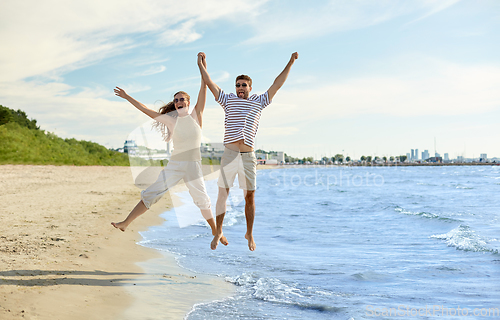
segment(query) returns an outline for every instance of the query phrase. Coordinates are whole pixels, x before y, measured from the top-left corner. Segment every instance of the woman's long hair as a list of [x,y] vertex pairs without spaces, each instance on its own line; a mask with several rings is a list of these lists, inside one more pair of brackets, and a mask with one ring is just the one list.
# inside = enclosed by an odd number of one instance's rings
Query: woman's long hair
[[[166,114],[171,117],[175,118],[179,115],[175,107],[175,103],[174,100],[173,100],[159,108],[158,112],[161,114]],[[168,128],[164,123],[160,122],[155,119],[155,120],[152,126],[158,130],[162,135],[163,140],[167,142],[171,139],[171,134],[172,134]],[[178,92],[174,94],[174,99],[176,95],[181,94],[187,96],[188,101],[190,101],[190,97],[187,93],[183,91]]]

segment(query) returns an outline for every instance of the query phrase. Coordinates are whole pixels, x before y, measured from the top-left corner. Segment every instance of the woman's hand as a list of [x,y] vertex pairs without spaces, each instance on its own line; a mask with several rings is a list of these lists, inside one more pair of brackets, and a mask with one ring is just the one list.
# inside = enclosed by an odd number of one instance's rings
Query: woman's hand
[[198,52],[198,65],[203,65],[206,69],[207,67],[206,58],[206,54],[204,52],[200,52],[199,54]]
[[122,89],[118,87],[117,86],[114,90],[116,96],[123,97],[121,98],[127,99],[129,97],[127,93]]

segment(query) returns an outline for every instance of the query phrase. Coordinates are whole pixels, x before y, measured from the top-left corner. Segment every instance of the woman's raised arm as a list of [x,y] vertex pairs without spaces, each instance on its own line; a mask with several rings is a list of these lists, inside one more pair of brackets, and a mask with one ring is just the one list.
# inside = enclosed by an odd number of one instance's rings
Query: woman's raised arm
[[116,96],[118,96],[128,101],[133,105],[140,111],[144,113],[153,119],[154,119],[160,116],[161,114],[155,111],[150,109],[130,96],[122,89],[118,87],[117,86],[114,90]]
[[[204,81],[203,77],[201,77],[201,83],[200,90],[198,96],[197,102],[195,106],[194,110],[196,113],[200,127],[202,127],[202,119],[205,106],[206,102],[206,98],[207,86],[205,82]],[[205,57],[199,54],[198,57],[198,64],[202,64],[205,69],[207,65]]]

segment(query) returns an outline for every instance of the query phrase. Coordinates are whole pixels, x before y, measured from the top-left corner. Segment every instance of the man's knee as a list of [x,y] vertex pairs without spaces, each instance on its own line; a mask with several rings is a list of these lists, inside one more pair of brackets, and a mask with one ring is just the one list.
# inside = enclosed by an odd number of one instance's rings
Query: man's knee
[[245,199],[246,203],[253,203],[254,201],[255,190],[247,190],[245,193]]

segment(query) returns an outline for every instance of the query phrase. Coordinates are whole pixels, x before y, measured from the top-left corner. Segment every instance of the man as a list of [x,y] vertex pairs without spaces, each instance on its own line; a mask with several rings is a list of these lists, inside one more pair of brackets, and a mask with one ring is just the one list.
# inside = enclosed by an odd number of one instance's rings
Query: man
[[228,241],[223,237],[222,226],[226,210],[226,203],[230,189],[237,174],[240,186],[244,191],[245,201],[245,213],[247,225],[247,231],[245,235],[250,250],[254,251],[256,246],[253,236],[253,226],[255,214],[255,206],[254,197],[256,185],[256,159],[254,151],[254,140],[257,132],[261,111],[270,103],[277,92],[286,81],[292,65],[298,57],[298,53],[293,53],[288,63],[265,94],[248,96],[252,89],[252,79],[246,75],[241,75],[236,78],[236,94],[225,94],[211,79],[203,63],[207,56],[202,51],[198,55],[198,65],[203,79],[219,104],[223,107],[225,114],[225,128],[224,141],[225,149],[221,162],[221,169],[218,181],[219,190],[216,208],[216,222],[217,232],[213,239],[211,247],[215,249],[220,240],[226,246]]

